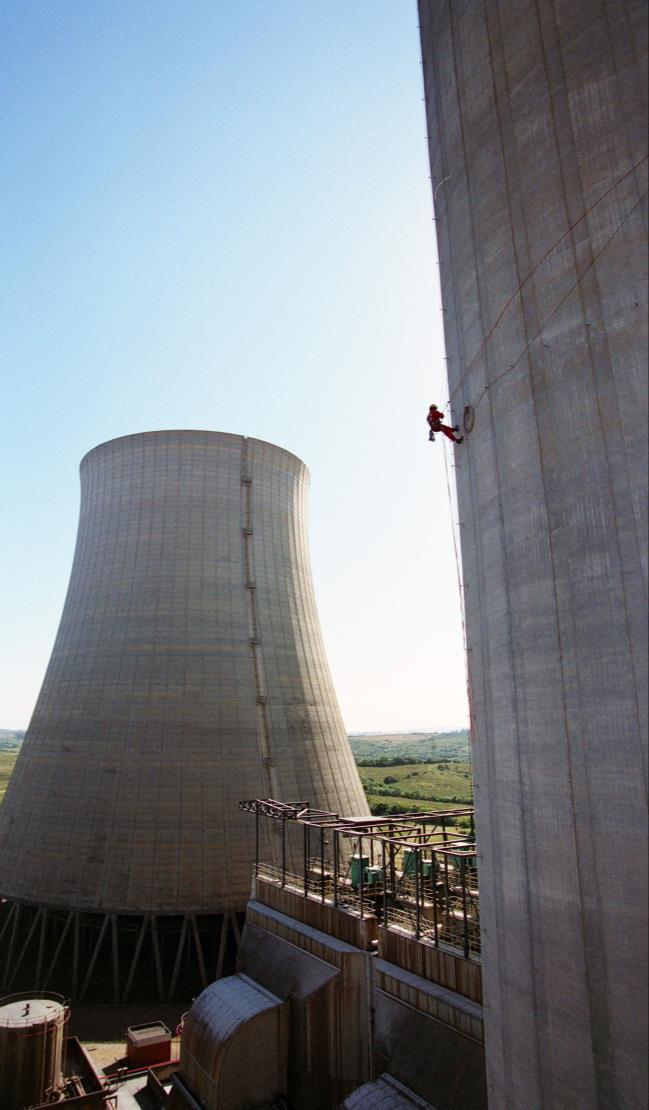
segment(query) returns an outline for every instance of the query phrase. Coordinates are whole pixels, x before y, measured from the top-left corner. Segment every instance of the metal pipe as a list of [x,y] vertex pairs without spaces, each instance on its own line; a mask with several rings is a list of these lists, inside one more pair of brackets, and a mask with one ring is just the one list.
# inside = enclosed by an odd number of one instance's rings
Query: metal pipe
[[363,865],[362,842],[362,837],[359,837],[358,857],[359,859],[360,885],[360,915],[362,920],[364,913],[364,884]]
[[325,900],[325,860],[324,837],[324,826],[321,826],[320,831],[320,858],[321,880],[321,900],[323,904]]
[[469,939],[467,913],[466,873],[466,858],[461,855],[460,860],[461,890],[462,894],[463,922],[464,950],[465,959],[469,957]]
[[420,852],[418,848],[415,848],[415,896],[416,928],[416,938],[419,939],[421,930],[421,916],[420,893],[421,886],[420,863]]
[[387,882],[386,859],[386,844],[383,839],[381,843],[382,855],[383,889],[383,920],[382,924],[387,928]]
[[305,823],[303,827],[304,829],[304,893],[305,897],[308,896],[309,890],[309,866],[310,844],[310,829],[309,825]]
[[333,881],[334,884],[333,899],[334,908],[338,905],[338,892],[339,870],[339,833],[337,829],[334,829],[333,836],[333,866],[334,870]]
[[260,832],[259,809],[258,805],[255,810],[255,877],[257,877],[259,873],[259,849],[260,845],[259,842]]
[[433,911],[434,933],[434,942],[436,947],[439,946],[439,931],[438,910],[437,873],[437,867],[436,854],[433,849],[431,854],[432,866],[432,891]]

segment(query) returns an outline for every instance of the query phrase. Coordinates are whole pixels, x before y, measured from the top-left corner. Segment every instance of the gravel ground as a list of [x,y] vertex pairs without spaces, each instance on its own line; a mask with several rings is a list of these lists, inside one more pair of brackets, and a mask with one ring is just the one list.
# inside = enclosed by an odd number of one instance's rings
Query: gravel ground
[[[134,1005],[123,1006],[79,1004],[72,1006],[69,1032],[80,1040],[99,1072],[114,1071],[116,1067],[127,1066],[126,1053],[126,1031],[128,1027],[149,1022],[163,1022],[173,1034],[181,1019],[183,1013],[189,1008],[191,1000],[184,1004],[168,1005],[164,1004]],[[179,1039],[174,1037],[171,1052],[172,1058],[177,1058],[179,1051]]]

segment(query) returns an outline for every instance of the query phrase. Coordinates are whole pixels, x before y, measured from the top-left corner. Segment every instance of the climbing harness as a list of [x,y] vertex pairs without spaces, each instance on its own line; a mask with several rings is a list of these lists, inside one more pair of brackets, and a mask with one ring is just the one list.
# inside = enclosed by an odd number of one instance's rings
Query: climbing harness
[[429,441],[435,442],[435,433],[441,433],[450,440],[458,444],[463,442],[463,436],[458,436],[459,429],[459,425],[447,425],[442,422],[443,414],[443,410],[438,409],[436,405],[430,405],[427,420],[429,427]]

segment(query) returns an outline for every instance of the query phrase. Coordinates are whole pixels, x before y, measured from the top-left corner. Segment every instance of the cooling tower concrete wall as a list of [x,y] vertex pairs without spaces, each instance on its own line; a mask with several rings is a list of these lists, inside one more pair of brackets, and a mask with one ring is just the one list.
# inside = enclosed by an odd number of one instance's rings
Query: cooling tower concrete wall
[[646,418],[646,3],[596,0],[419,0],[421,40],[453,419],[461,423],[466,405],[469,433],[455,451],[474,725],[474,754],[482,907],[486,1037],[492,1107],[640,1107],[646,1105],[646,499],[647,459]]
[[348,815],[368,812],[333,690],[318,623],[310,570],[305,519],[308,471],[291,453],[264,442],[215,432],[171,431],[127,436],[95,447],[82,461],[79,533],[70,584],[58,634],[38,702],[0,813],[0,894],[37,905],[119,913],[218,913],[246,907],[254,855],[254,822],[238,811],[238,800],[260,796],[304,801]]

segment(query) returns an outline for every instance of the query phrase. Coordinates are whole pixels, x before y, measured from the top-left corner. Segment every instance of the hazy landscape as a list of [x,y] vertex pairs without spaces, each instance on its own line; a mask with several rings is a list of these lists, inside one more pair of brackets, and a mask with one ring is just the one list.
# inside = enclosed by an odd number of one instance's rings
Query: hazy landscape
[[[377,815],[428,810],[433,807],[440,810],[459,808],[473,804],[469,735],[465,729],[446,733],[407,733],[355,734],[350,737],[350,742],[372,812]],[[0,799],[4,794],[25,732],[0,729]]]
[[[393,814],[431,810],[449,810],[471,806],[473,799],[469,735],[467,729],[443,733],[412,733],[356,734],[349,737],[361,779],[372,813],[376,815]],[[457,823],[468,826],[470,820],[460,818]]]
[[3,797],[9,780],[10,775],[13,769],[19,749],[25,734],[25,731],[17,731],[4,729],[0,729],[0,799]]
[[10,751],[17,752],[25,735],[25,731],[17,731],[4,729],[0,729],[0,751]]
[[418,761],[433,760],[439,761],[454,760],[470,761],[470,750],[468,729],[447,732],[359,733],[351,734],[349,738],[354,756],[359,765],[379,763],[384,759],[414,759]]

